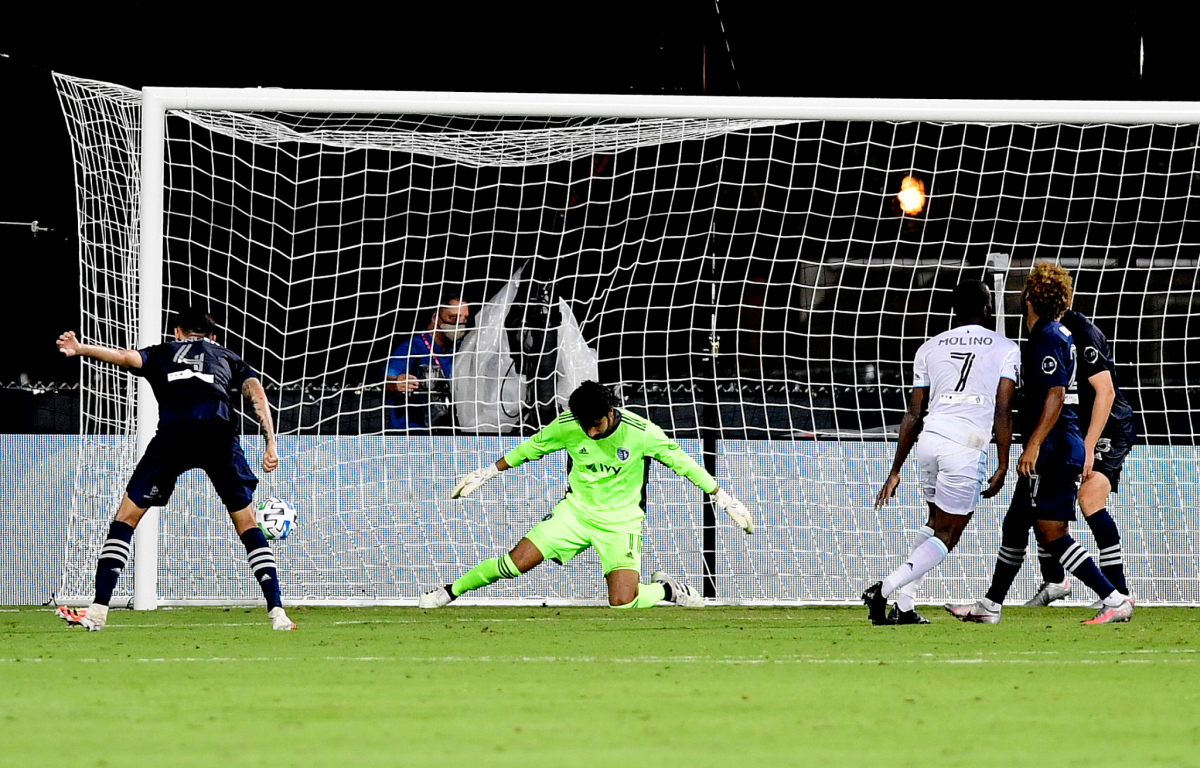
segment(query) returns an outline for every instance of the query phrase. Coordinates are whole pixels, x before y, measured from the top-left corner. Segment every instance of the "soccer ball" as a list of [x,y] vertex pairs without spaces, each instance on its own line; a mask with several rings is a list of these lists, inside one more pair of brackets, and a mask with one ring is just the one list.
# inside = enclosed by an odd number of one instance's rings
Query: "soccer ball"
[[276,497],[272,497],[257,504],[255,510],[255,520],[258,527],[269,540],[285,539],[296,524],[297,513],[293,506],[289,503]]

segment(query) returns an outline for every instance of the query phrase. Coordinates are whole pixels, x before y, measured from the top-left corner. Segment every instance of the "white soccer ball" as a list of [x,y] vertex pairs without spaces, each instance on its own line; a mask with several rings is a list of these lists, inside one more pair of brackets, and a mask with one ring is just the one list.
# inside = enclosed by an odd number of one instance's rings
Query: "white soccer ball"
[[296,525],[297,514],[295,508],[289,503],[276,497],[272,497],[258,503],[255,510],[255,518],[257,526],[269,540],[285,539]]

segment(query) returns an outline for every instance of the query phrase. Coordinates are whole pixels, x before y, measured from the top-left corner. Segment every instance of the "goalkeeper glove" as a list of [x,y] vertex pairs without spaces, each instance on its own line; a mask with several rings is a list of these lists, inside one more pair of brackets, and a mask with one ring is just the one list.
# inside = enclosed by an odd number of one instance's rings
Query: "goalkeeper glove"
[[454,499],[466,496],[472,493],[488,480],[497,476],[500,471],[495,464],[491,463],[460,478],[451,493],[450,498]]
[[753,534],[753,521],[749,510],[744,504],[723,489],[718,488],[712,497],[717,506],[725,512],[748,534]]

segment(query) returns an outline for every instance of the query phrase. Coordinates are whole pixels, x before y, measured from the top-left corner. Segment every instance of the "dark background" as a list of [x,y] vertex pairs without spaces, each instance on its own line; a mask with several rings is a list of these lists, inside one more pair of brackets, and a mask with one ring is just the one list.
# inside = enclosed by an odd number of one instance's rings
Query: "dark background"
[[717,4],[704,2],[529,4],[442,4],[359,6],[317,14],[272,4],[261,9],[228,3],[180,4],[164,10],[154,3],[129,3],[85,10],[46,5],[0,31],[0,76],[6,95],[6,119],[0,121],[0,222],[36,222],[48,231],[33,232],[29,226],[0,225],[0,253],[10,270],[0,289],[10,331],[6,355],[0,358],[0,382],[76,381],[78,365],[55,354],[52,340],[60,331],[78,325],[79,297],[71,150],[50,75],[54,71],[130,86],[247,86],[356,89],[929,98],[1200,100],[1200,72],[1187,23],[1171,8],[1104,14],[1047,11],[1039,6],[990,5],[950,12],[892,6],[877,11],[851,4],[814,5],[727,1]]

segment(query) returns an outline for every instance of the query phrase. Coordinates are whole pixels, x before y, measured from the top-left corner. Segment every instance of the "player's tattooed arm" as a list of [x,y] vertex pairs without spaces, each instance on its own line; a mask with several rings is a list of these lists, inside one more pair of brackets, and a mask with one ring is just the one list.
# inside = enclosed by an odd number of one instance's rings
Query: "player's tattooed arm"
[[996,472],[991,476],[987,488],[980,494],[984,498],[992,498],[1002,490],[1007,473],[1012,434],[1012,410],[1011,405],[1015,390],[1015,381],[1002,377],[997,388],[993,427],[998,453],[998,464]]
[[245,380],[242,389],[243,395],[251,400],[257,418],[262,426],[264,437],[266,443],[262,465],[264,472],[270,472],[277,468],[279,461],[276,445],[274,424],[264,390],[258,379],[252,377]]
[[126,368],[142,368],[142,359],[140,353],[136,350],[120,350],[97,345],[85,344],[80,342],[73,331],[69,331],[59,336],[56,343],[58,349],[65,357],[83,356],[90,357]]
[[875,504],[878,509],[894,495],[899,483],[901,469],[920,433],[924,417],[928,410],[928,397],[929,387],[914,387],[909,407],[902,419],[894,461],[888,479],[878,493]]

